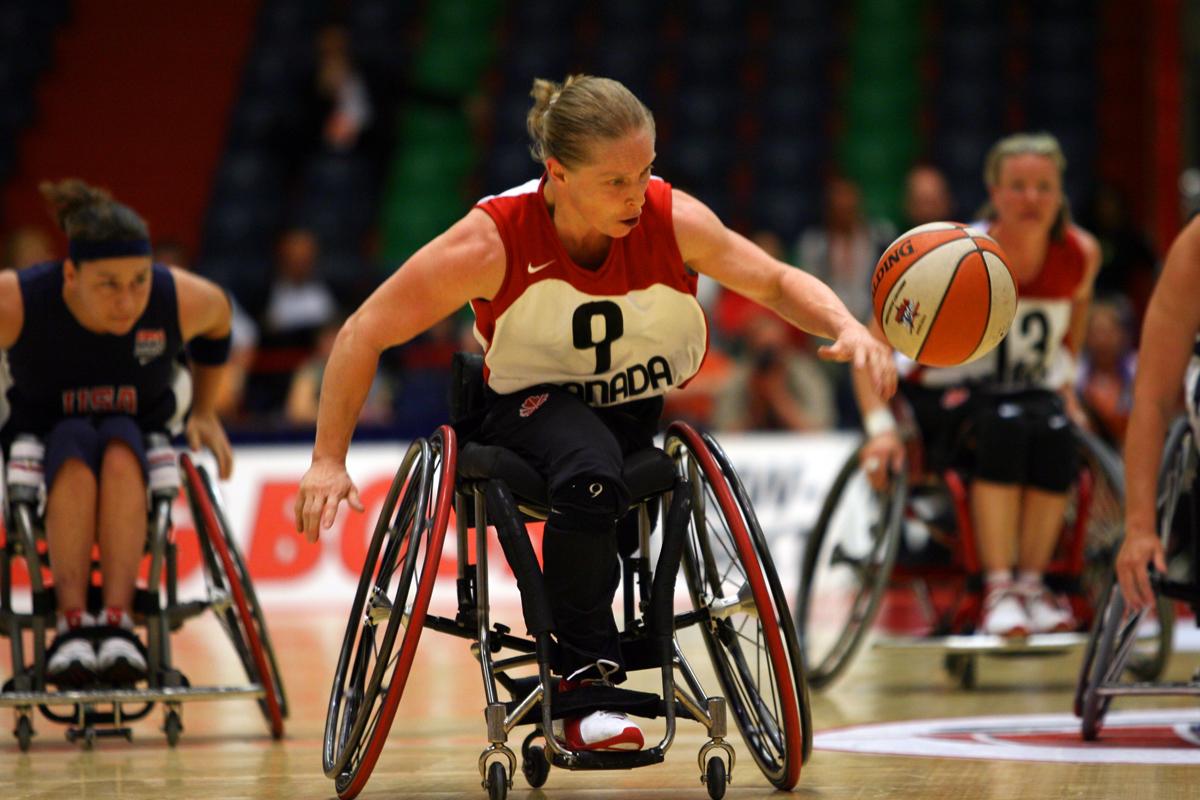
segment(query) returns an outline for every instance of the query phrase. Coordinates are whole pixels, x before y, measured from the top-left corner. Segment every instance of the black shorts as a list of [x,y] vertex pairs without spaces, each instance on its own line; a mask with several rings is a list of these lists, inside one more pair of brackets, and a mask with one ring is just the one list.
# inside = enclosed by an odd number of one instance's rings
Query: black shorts
[[1065,493],[1075,480],[1078,467],[1078,456],[1073,432],[1061,396],[1047,390],[1031,390],[1015,394],[979,396],[970,419],[970,437],[973,442],[973,475],[977,478],[999,484],[1027,486],[1054,493]]
[[663,406],[661,396],[602,408],[590,407],[574,394],[559,386],[544,384],[506,395],[492,395],[481,425],[472,438],[484,444],[504,447],[517,453],[545,478],[551,499],[569,483],[585,478],[610,481],[623,495],[623,504],[627,507],[630,497],[622,479],[623,462],[628,455],[653,445]]

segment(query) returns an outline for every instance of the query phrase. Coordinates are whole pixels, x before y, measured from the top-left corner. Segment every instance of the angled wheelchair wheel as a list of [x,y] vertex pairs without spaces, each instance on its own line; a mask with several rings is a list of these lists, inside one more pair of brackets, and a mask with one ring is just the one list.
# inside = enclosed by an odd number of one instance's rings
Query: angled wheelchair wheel
[[258,703],[274,739],[283,737],[283,720],[286,715],[286,699],[262,612],[252,588],[249,575],[220,506],[213,481],[204,467],[198,465],[185,453],[179,457],[185,493],[189,503],[203,558],[205,577],[211,595],[227,595],[229,603],[213,607],[221,624],[229,636],[250,681],[261,686],[264,693]]
[[788,605],[763,535],[741,482],[723,452],[711,437],[677,421],[667,430],[665,447],[681,474],[692,483],[693,505],[683,560],[685,578],[694,608],[707,614],[701,625],[702,636],[722,690],[740,732],[761,771],[776,788],[788,790],[794,787],[811,749],[811,714],[798,642]]
[[[1119,455],[1092,435],[1080,432],[1078,436],[1080,453],[1092,477],[1085,538],[1085,563],[1082,575],[1082,590],[1095,610],[1091,637],[1084,655],[1084,670],[1088,669],[1087,662],[1093,658],[1097,641],[1095,622],[1108,602],[1113,578],[1113,564],[1124,535],[1124,474]],[[1169,601],[1161,598],[1155,607],[1144,612],[1124,667],[1135,680],[1152,681],[1163,675],[1171,652],[1174,628],[1174,607]],[[1161,531],[1163,514],[1173,517],[1183,487],[1169,484],[1171,477],[1184,468],[1180,460],[1186,456],[1191,445],[1186,419],[1177,421],[1168,434],[1158,480],[1157,514]]]
[[386,740],[410,672],[436,576],[453,499],[456,446],[453,430],[444,425],[429,439],[415,440],[408,450],[386,496],[365,559],[336,668],[325,727],[323,754],[324,773],[334,780],[338,796],[344,800],[355,797],[366,783]]
[[[1164,673],[1171,652],[1174,626],[1174,607],[1169,598],[1157,596],[1155,606],[1125,618],[1124,603],[1111,566],[1115,548],[1109,558],[1106,587],[1099,605],[1082,663],[1074,700],[1074,711],[1082,720],[1083,737],[1091,741],[1099,734],[1111,697],[1098,694],[1101,686],[1118,683],[1125,670],[1137,681],[1154,682]],[[1170,552],[1172,534],[1190,538],[1200,534],[1189,494],[1194,491],[1197,462],[1196,452],[1186,417],[1174,422],[1167,435],[1157,481],[1156,524],[1165,552]]]
[[1114,683],[1119,679],[1141,615],[1135,615],[1128,620],[1124,619],[1124,604],[1119,587],[1114,583],[1107,594],[1106,601],[1098,612],[1092,635],[1093,644],[1089,645],[1078,684],[1076,710],[1082,721],[1082,737],[1089,741],[1096,739],[1103,724],[1103,719],[1111,702],[1111,696],[1100,695],[1100,690],[1104,685]]
[[857,449],[844,463],[826,497],[814,527],[805,544],[796,619],[807,681],[816,690],[827,686],[847,668],[870,629],[884,595],[898,551],[904,507],[907,500],[907,475],[896,476],[887,492],[874,492],[860,466]]

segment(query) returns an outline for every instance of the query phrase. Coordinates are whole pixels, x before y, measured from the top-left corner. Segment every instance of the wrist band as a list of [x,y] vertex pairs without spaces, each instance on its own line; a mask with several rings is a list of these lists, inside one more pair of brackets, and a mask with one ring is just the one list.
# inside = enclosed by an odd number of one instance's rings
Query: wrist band
[[863,421],[863,426],[867,436],[871,438],[886,433],[894,432],[897,427],[896,419],[887,407],[881,407],[867,414]]

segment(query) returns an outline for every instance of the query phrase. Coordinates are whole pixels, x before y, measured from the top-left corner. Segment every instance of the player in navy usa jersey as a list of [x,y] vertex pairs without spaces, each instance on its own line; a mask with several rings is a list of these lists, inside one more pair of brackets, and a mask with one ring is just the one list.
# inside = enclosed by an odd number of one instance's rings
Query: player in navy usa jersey
[[[57,635],[48,653],[47,681],[66,687],[92,683],[129,684],[145,676],[143,649],[132,630],[130,612],[147,527],[148,437],[180,432],[190,402],[185,434],[191,447],[208,446],[216,455],[222,477],[229,476],[232,460],[230,446],[212,407],[220,368],[228,354],[230,304],[221,289],[203,278],[152,262],[147,225],[138,214],[103,191],[73,179],[40,187],[69,242],[69,258],[0,275],[0,342],[7,413],[0,421],[0,439],[8,456],[21,447],[23,459],[44,447],[45,527],[58,614]],[[103,606],[89,612],[87,598],[93,545],[99,544]],[[191,362],[190,376],[180,360],[186,344]],[[168,451],[166,470],[175,467]]]
[[[623,674],[612,604],[618,577],[617,526],[631,503],[621,470],[624,456],[652,444],[664,395],[698,371],[707,345],[707,325],[695,297],[697,273],[704,273],[773,310],[797,326],[836,341],[821,350],[826,358],[854,362],[869,370],[878,391],[891,395],[896,373],[888,354],[823,283],[774,259],[726,226],[701,202],[650,175],[655,155],[655,122],[646,107],[618,81],[576,75],[562,84],[536,80],[528,125],[542,177],[482,201],[451,228],[421,249],[388,279],[342,327],[325,371],[312,464],[302,481],[295,511],[297,528],[313,542],[332,522],[343,499],[362,511],[356,488],[346,473],[344,456],[382,349],[405,342],[469,302],[474,312],[476,337],[485,348],[484,373],[491,400],[476,439],[515,451],[547,479],[551,507],[543,539],[544,575],[560,651],[550,665],[568,686],[584,680],[620,680]],[[566,721],[556,733],[574,749],[637,749],[643,745],[642,731],[622,714],[601,711]]]

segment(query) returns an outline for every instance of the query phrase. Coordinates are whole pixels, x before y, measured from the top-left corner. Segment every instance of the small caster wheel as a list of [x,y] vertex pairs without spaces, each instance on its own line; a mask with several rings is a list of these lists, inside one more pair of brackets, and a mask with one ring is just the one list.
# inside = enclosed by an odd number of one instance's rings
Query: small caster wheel
[[527,781],[532,788],[539,788],[546,783],[550,770],[550,764],[547,760],[542,746],[532,745],[524,749],[522,765],[522,771]]
[[493,761],[488,769],[488,792],[489,800],[505,800],[507,796],[508,784],[508,778],[504,764],[499,761]]
[[719,757],[713,757],[707,763],[705,773],[705,781],[709,796],[713,800],[721,800],[725,794],[727,783],[727,776],[725,762]]
[[178,744],[183,728],[181,718],[178,712],[172,710],[167,713],[164,722],[163,730],[166,736],[168,745],[173,748]]
[[964,655],[958,654],[948,654],[945,658],[944,665],[947,672],[959,685],[963,690],[971,690],[977,687],[977,656],[969,654]]
[[18,745],[21,752],[28,752],[31,746],[31,742],[34,735],[33,725],[30,718],[24,714],[18,717],[14,734],[18,741]]

